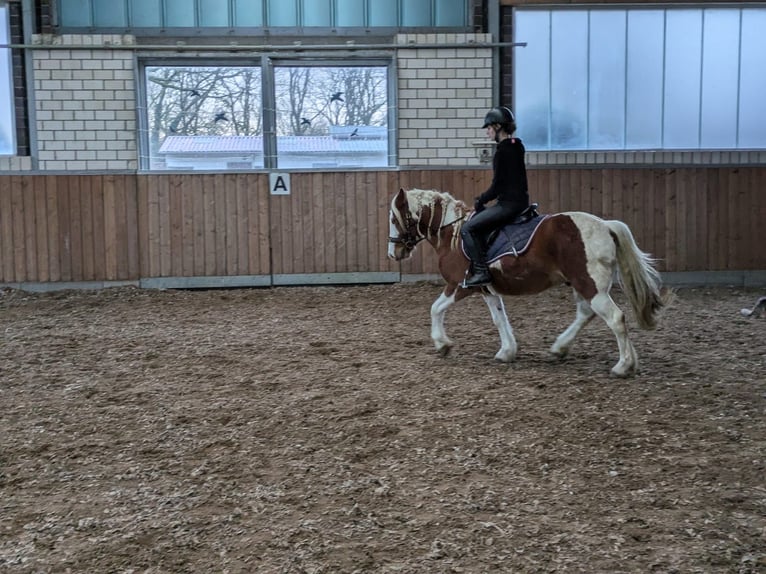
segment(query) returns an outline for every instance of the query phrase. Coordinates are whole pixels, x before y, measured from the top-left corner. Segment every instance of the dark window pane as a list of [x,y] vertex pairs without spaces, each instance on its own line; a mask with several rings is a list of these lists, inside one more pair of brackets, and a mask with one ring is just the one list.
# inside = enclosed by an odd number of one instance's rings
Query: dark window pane
[[155,0],[129,0],[130,20],[130,25],[136,27],[159,27],[162,25],[161,18],[161,4]]
[[194,0],[165,0],[165,18],[166,26],[171,27],[194,27],[196,23],[195,15]]
[[264,25],[263,14],[263,0],[234,0],[235,20],[235,25],[242,27],[261,27]]
[[282,27],[298,27],[298,14],[296,0],[268,0],[268,25]]
[[332,25],[331,20],[331,4],[330,0],[302,0],[303,16],[303,26],[311,27],[312,26],[329,27]]
[[86,27],[91,25],[91,6],[89,0],[60,0],[59,8],[61,25],[65,27]]
[[359,0],[336,0],[337,9],[336,18],[336,25],[340,27],[365,27],[364,14],[364,2]]

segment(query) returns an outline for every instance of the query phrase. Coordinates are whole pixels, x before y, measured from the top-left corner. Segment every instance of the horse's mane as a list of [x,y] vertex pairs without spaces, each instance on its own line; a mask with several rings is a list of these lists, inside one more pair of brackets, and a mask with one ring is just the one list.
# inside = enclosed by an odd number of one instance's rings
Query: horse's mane
[[[452,226],[454,231],[450,239],[450,246],[453,250],[458,247],[460,231],[465,217],[470,210],[464,202],[453,197],[450,193],[433,189],[427,190],[414,188],[406,191],[407,200],[410,210],[418,219],[426,212],[432,217],[437,212],[441,214],[441,218],[437,223],[438,228]],[[441,233],[438,233],[437,243],[441,242]],[[441,209],[435,209],[438,204]]]
[[445,209],[444,212],[446,215],[450,208],[454,209],[456,215],[461,216],[468,212],[469,208],[464,202],[453,197],[449,192],[441,191],[434,189],[420,189],[415,188],[407,190],[408,202],[413,212],[420,212],[420,208],[424,205],[433,206],[437,198],[440,198]]

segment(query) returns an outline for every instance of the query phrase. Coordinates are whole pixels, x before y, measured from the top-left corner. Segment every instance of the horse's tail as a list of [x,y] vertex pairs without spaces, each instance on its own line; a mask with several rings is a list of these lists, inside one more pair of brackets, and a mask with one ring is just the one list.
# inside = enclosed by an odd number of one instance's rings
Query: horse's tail
[[630,303],[640,327],[644,329],[655,329],[661,311],[669,304],[673,294],[671,290],[662,288],[660,275],[655,266],[656,260],[639,249],[627,224],[614,220],[605,222],[612,233],[617,247],[617,256],[619,267],[619,277],[620,283]]

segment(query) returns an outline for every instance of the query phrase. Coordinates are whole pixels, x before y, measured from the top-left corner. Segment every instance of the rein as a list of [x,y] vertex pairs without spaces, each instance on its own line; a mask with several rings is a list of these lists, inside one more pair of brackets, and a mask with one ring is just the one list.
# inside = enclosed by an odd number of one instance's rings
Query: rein
[[[405,237],[389,237],[389,242],[396,244],[403,244],[406,249],[410,250],[414,249],[416,245],[428,237],[425,235],[415,238],[412,237],[412,234],[408,231]],[[468,214],[466,214],[461,217],[439,227],[437,233],[444,229],[453,225],[466,218]],[[411,223],[413,222],[411,217],[408,213],[408,219],[410,223],[409,227],[412,227]]]

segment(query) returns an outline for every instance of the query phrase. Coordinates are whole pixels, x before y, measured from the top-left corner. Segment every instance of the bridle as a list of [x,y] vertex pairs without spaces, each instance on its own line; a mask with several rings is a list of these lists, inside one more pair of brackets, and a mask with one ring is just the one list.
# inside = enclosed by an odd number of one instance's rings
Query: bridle
[[[406,231],[398,237],[388,237],[389,242],[396,244],[402,244],[408,251],[412,251],[420,241],[427,239],[427,235],[421,235],[417,228],[419,225],[408,210],[405,217]],[[464,219],[467,215],[463,215],[449,223],[443,225],[438,228],[437,233],[446,228],[455,224]]]

